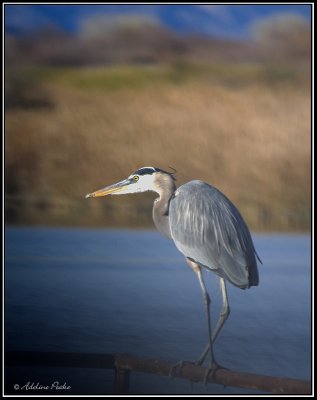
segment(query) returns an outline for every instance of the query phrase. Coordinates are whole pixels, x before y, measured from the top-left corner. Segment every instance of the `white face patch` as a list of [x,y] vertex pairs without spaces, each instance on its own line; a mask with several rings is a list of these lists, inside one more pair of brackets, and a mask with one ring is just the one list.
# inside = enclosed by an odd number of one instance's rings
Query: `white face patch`
[[134,180],[135,175],[136,177],[137,175],[139,179],[127,187],[128,193],[133,193],[149,191],[156,191],[154,185],[154,174],[147,175],[143,175],[131,174],[128,179]]

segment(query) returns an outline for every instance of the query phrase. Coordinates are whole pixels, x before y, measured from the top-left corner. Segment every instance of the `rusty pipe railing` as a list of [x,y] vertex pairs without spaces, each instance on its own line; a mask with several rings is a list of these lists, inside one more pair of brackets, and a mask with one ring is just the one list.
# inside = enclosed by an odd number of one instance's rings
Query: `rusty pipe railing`
[[[175,362],[156,359],[143,358],[125,354],[105,354],[75,353],[31,352],[18,352],[13,351],[5,353],[5,366],[49,366],[60,367],[83,368],[116,369],[114,392],[118,394],[126,394],[129,390],[129,374],[134,371],[159,375],[168,377],[173,369],[173,377],[177,377],[189,380],[195,382],[204,382],[207,369],[189,362],[185,362],[181,368],[174,368]],[[210,383],[223,385],[251,389],[279,394],[312,394],[312,387],[310,381],[280,377],[264,376],[255,374],[232,371],[221,367],[207,377],[206,381]]]
[[[280,378],[269,376],[264,376],[255,374],[232,371],[221,367],[207,377],[206,381],[209,383],[220,384],[226,386],[231,386],[252,389],[269,392],[277,394],[311,394],[311,382],[309,381],[287,378]],[[204,382],[207,369],[189,362],[185,362],[181,368],[173,368],[176,363],[154,359],[147,359],[118,353],[115,357],[115,366],[121,370],[142,372],[155,374],[169,376],[172,369],[173,369],[173,377],[183,378],[195,382]]]

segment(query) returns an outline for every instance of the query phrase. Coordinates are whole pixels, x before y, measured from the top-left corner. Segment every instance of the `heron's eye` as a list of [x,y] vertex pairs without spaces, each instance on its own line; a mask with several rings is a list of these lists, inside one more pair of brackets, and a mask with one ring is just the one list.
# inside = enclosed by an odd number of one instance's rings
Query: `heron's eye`
[[136,183],[139,179],[139,176],[135,175],[134,177],[133,175],[133,179]]

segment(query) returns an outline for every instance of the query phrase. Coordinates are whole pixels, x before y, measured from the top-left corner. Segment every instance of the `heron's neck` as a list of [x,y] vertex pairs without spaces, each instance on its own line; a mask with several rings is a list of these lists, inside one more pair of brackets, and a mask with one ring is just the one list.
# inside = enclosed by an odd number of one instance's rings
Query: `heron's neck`
[[169,223],[169,206],[170,200],[176,189],[174,181],[170,177],[170,179],[156,185],[156,191],[160,196],[156,199],[155,199],[153,207],[153,219],[156,227],[161,234],[170,238],[171,238],[170,228]]

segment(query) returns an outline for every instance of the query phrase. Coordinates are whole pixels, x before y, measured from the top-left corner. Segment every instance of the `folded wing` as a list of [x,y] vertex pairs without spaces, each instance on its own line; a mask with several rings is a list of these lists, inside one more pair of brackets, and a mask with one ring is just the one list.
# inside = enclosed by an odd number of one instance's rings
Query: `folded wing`
[[186,256],[206,268],[213,271],[229,281],[234,285],[241,288],[258,285],[258,274],[255,250],[249,230],[240,213],[230,200],[216,188],[201,181],[191,181],[177,189],[174,197],[170,200],[169,219],[171,234],[177,248]]

